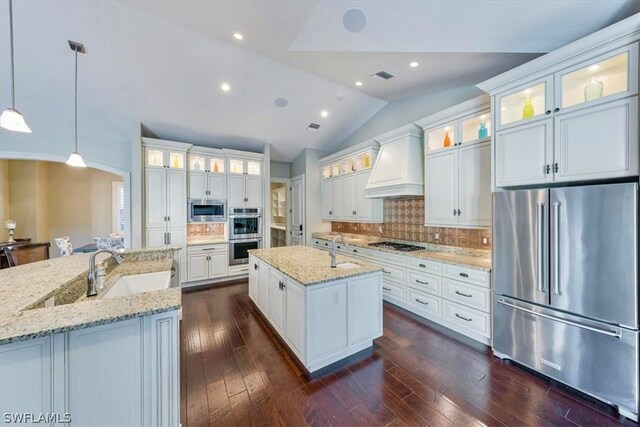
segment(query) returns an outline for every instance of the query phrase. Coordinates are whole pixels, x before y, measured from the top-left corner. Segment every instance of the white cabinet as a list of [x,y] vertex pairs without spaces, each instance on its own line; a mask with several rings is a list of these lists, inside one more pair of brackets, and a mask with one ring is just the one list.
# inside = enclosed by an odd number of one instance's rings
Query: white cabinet
[[489,142],[461,145],[451,149],[436,152],[425,157],[425,225],[452,225],[486,227],[491,226],[491,185],[490,181],[491,171],[491,151]]
[[146,246],[177,245],[182,246],[179,256],[180,272],[180,281],[184,283],[187,279],[186,256],[187,194],[186,152],[191,145],[168,141],[164,141],[148,138],[143,138],[143,144],[145,152],[144,191],[144,233]]
[[179,328],[178,311],[171,311],[42,337],[0,346],[0,409],[1,413],[60,414],[70,413],[73,426],[132,426],[136,425],[175,426],[179,424]]
[[189,246],[187,252],[188,276],[188,281],[192,282],[217,278],[227,276],[228,258],[228,245],[223,244],[213,245]]
[[[52,360],[52,336],[46,336],[39,338],[0,346],[0,413],[5,414],[13,413],[15,414],[28,413],[42,414],[54,412],[52,395],[53,382],[53,373],[51,368]],[[62,396],[53,396],[57,400],[62,400]]]
[[278,333],[282,336],[284,335],[285,309],[285,288],[284,275],[274,268],[270,267],[269,269],[268,290],[268,307],[267,312],[269,320]]
[[557,116],[555,120],[554,181],[561,182],[589,179],[601,179],[638,174],[638,126],[638,97],[632,97]]
[[374,339],[382,335],[382,290],[380,272],[331,282],[305,286],[253,256],[250,256],[250,266],[254,272],[249,274],[249,295],[272,327],[305,367],[311,373],[371,346]]
[[552,172],[553,154],[553,119],[548,119],[496,132],[495,143],[495,156],[496,160],[495,171],[495,186],[504,187],[553,182]]
[[369,222],[383,222],[383,202],[381,198],[376,199],[366,198],[365,189],[371,175],[371,168],[378,152],[377,142],[358,144],[355,148],[345,150],[320,160],[322,173],[321,180],[321,218],[326,221]]
[[[564,61],[558,61],[558,52],[552,61],[543,56],[519,68],[520,72],[500,75],[478,86],[492,94],[496,108],[496,118],[494,183],[495,187],[514,187],[638,176],[638,42],[622,45],[626,37],[617,37],[617,42],[606,45],[591,46],[586,41],[562,48],[571,53]],[[533,82],[526,81],[530,75],[543,73],[547,75]]]
[[456,194],[458,174],[457,165],[457,152],[449,150],[436,154],[430,155],[425,157],[425,225],[431,225],[435,224],[448,225],[457,224],[457,199]]
[[284,306],[286,306],[284,324],[284,337],[286,342],[300,360],[305,360],[306,356],[306,316],[305,293],[305,288],[290,278],[285,276],[285,297]]
[[225,200],[227,197],[227,180],[226,175],[200,172],[189,172],[189,198],[203,198],[220,199]]
[[244,175],[228,175],[228,202],[229,208],[248,207],[262,207],[263,202],[262,193],[262,179],[260,176]]
[[262,172],[262,162],[256,159],[240,158],[232,157],[228,159],[229,164],[228,171],[229,174],[250,175],[261,176]]

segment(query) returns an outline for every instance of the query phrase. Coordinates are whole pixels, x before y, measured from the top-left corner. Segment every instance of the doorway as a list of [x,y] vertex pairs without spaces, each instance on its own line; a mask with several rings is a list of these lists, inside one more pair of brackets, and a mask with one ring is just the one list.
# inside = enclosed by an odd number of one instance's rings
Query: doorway
[[290,241],[290,214],[289,195],[290,180],[286,178],[273,178],[270,185],[270,195],[269,200],[271,216],[271,225],[270,223],[271,238],[270,247],[276,247],[287,246]]
[[296,246],[305,246],[305,175],[301,174],[291,179],[290,193],[291,207],[291,245]]

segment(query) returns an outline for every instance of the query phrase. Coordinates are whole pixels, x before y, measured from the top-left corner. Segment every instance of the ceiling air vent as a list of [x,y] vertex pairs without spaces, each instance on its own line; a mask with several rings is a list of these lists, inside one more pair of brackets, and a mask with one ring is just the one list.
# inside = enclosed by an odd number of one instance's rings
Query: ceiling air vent
[[394,75],[383,70],[371,75],[372,77],[376,77],[381,79],[388,80],[394,77]]
[[310,123],[307,129],[310,131],[317,131],[320,127],[320,125],[315,123]]

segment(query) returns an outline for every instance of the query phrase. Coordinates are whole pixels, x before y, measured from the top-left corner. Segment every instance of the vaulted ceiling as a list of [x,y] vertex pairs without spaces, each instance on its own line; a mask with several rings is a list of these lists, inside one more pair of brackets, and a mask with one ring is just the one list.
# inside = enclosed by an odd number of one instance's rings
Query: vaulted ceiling
[[[79,104],[80,135],[101,135],[108,139],[128,139],[135,124],[141,122],[159,137],[205,145],[258,150],[264,142],[272,144],[274,159],[290,161],[306,147],[330,151],[390,101],[477,83],[637,12],[640,2],[629,0],[587,1],[373,1],[143,1],[14,1],[17,103],[35,132],[57,135],[73,135],[73,55],[66,40],[84,42],[88,53],[80,57]],[[9,106],[8,1],[0,2],[0,107]],[[360,8],[367,22],[359,33],[346,30],[343,19],[346,11]],[[369,76],[382,69],[396,76],[388,81]],[[289,104],[282,109],[272,104],[276,98],[286,98]],[[322,125],[317,133],[306,130],[311,121]],[[235,31],[245,35],[242,41],[232,38]],[[220,84],[228,83],[232,90],[221,92]],[[321,110],[328,111],[328,117],[320,117]],[[4,130],[0,138],[10,138]],[[413,60],[420,66],[408,67]]]

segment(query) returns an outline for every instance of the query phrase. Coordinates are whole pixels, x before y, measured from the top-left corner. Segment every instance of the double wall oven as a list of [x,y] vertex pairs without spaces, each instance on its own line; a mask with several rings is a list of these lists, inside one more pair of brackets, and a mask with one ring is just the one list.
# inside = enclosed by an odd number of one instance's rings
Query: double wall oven
[[248,251],[252,249],[259,249],[262,245],[262,212],[260,208],[231,208],[229,214],[229,264],[234,265],[247,264],[249,259]]

